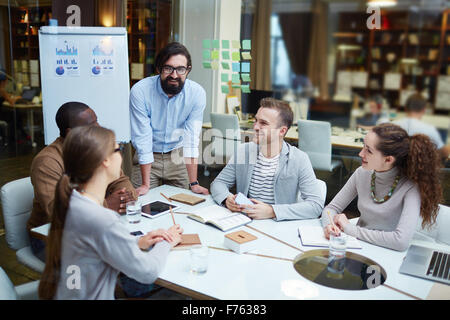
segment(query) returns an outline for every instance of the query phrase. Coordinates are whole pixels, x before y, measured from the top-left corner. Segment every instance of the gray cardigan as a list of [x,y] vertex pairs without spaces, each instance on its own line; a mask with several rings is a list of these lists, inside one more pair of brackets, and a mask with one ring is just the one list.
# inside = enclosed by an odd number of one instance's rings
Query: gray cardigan
[[[275,205],[272,205],[276,216],[275,220],[304,219],[318,218],[324,205],[324,195],[321,195],[321,190],[319,182],[316,178],[308,156],[297,148],[283,142],[282,148],[277,169],[274,178],[274,193]],[[211,184],[211,194],[214,200],[220,204],[232,193],[228,190],[236,184],[236,192],[248,195],[249,188],[252,175],[257,159],[259,148],[257,144],[251,142],[242,144],[239,146],[235,156],[231,158],[226,166]]]
[[62,238],[61,273],[55,299],[114,299],[114,292],[119,271],[142,283],[153,283],[161,272],[171,248],[170,244],[165,241],[159,242],[148,252],[140,250],[137,243],[138,238],[131,235],[127,227],[116,212],[101,206],[74,190],[70,200]]

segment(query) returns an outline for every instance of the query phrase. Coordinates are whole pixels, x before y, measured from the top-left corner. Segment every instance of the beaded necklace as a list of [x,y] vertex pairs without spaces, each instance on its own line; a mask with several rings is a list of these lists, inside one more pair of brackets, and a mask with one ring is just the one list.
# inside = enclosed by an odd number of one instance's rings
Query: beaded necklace
[[392,195],[399,181],[400,177],[400,175],[397,175],[395,178],[393,185],[392,185],[390,190],[387,195],[380,199],[375,197],[375,177],[376,179],[375,171],[374,171],[371,176],[371,196],[374,202],[378,203],[382,203],[388,200]]

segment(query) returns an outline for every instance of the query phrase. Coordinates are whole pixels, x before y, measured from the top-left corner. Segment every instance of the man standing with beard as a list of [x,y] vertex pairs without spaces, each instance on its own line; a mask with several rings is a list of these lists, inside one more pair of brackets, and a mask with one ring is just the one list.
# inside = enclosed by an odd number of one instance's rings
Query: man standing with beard
[[186,79],[192,67],[190,55],[186,47],[179,43],[173,42],[164,47],[158,54],[155,61],[155,65],[159,75],[145,78],[134,85],[130,93],[130,106],[132,142],[137,151],[138,155],[142,179],[142,185],[136,189],[139,195],[147,194],[148,190],[162,184],[167,184],[185,188],[189,188],[196,193],[208,194],[208,190],[200,186],[197,180],[197,164],[199,139],[206,102],[206,94],[204,89],[194,81]]

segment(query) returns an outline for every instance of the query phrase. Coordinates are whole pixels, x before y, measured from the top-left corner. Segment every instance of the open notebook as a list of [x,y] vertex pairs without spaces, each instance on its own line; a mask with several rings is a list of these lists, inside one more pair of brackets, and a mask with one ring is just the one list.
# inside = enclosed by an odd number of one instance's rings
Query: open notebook
[[227,231],[236,227],[244,225],[252,221],[249,217],[241,213],[236,212],[232,212],[226,208],[218,205],[211,205],[200,209],[194,213],[189,214],[188,217],[202,223],[209,224],[213,225],[223,231]]
[[[329,240],[325,239],[323,228],[320,226],[302,226],[298,228],[298,232],[303,246],[329,247]],[[347,248],[352,249],[362,249],[362,247],[357,239],[351,236],[346,235],[347,239],[347,245],[346,243]]]

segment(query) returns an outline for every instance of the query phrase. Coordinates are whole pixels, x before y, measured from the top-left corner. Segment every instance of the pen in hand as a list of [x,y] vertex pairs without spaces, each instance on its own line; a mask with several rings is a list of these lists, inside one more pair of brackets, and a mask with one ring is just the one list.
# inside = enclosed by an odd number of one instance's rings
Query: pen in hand
[[332,225],[332,230],[337,236],[340,235],[340,229],[335,225],[333,220],[330,214],[329,210],[327,210],[328,217]]

